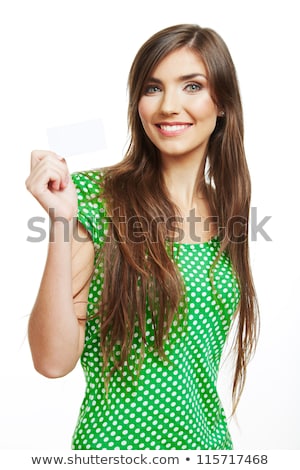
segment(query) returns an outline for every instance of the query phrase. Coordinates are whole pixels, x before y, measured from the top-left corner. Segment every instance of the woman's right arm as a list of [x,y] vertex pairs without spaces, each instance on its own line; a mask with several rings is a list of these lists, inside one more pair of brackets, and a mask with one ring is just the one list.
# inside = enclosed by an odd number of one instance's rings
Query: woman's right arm
[[90,279],[93,271],[94,257],[94,250],[92,241],[83,226],[76,221],[77,207],[77,193],[69,173],[65,160],[52,152],[44,151],[33,151],[31,157],[31,171],[26,183],[28,189],[49,214],[51,221],[51,231],[47,257],[43,275],[37,297],[30,316],[28,331],[29,341],[34,365],[38,372],[48,377],[58,377],[66,375],[74,368],[83,350],[85,329],[85,316]]

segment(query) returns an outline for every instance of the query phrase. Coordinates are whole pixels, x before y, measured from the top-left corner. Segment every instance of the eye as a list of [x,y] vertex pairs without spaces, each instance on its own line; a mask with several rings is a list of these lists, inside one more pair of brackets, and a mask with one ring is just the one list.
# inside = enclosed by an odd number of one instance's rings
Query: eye
[[147,85],[145,88],[144,94],[149,95],[157,93],[161,91],[160,87],[156,85]]
[[185,90],[188,92],[193,93],[200,91],[203,87],[203,85],[202,84],[193,82],[186,85],[184,89]]

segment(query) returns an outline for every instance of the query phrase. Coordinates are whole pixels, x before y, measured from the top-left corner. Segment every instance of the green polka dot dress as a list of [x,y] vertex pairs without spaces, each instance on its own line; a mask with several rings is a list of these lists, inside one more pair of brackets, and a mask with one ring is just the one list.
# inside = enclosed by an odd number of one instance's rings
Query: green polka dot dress
[[[216,237],[208,242],[199,244],[188,244],[174,243],[174,258],[184,279],[186,298],[179,306],[178,318],[172,324],[168,341],[165,346],[166,359],[162,359],[151,345],[154,339],[154,335],[149,308],[147,308],[147,344],[139,376],[133,374],[134,364],[139,358],[141,345],[138,330],[135,334],[131,353],[124,367],[123,374],[115,372],[110,382],[108,394],[106,394],[102,376],[102,358],[99,340],[99,318],[88,319],[86,329],[85,344],[81,359],[86,381],[86,389],[72,441],[72,449],[139,450],[232,449],[232,442],[223,408],[216,387],[221,354],[240,296],[237,282],[227,255],[223,253],[215,268],[214,275],[215,282],[212,287],[209,277],[209,270],[220,248],[220,241]],[[72,178],[77,189],[79,205],[78,218],[90,233],[97,251],[103,242],[107,228],[100,184],[102,177],[100,172],[93,171],[72,174]],[[98,265],[91,282],[87,310],[88,318],[96,312],[99,303],[103,277],[102,265]]]

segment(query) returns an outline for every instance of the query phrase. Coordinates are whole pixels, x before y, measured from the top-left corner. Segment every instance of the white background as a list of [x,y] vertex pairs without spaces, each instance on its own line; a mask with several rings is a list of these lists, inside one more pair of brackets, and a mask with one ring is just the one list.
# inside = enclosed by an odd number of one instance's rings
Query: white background
[[[236,449],[300,449],[299,372],[299,223],[298,208],[299,110],[299,32],[297,2],[290,0],[281,1],[199,0],[104,1],[82,0],[29,0],[0,3],[1,84],[0,91],[1,203],[1,316],[0,345],[1,373],[0,406],[1,432],[0,445],[2,449],[68,449],[84,391],[84,380],[80,365],[66,378],[54,380],[43,378],[34,371],[26,337],[27,320],[38,288],[48,243],[29,243],[26,239],[30,234],[26,223],[32,216],[46,216],[35,200],[27,193],[24,183],[29,171],[30,151],[35,148],[48,148],[46,128],[100,118],[104,123],[106,144],[102,150],[88,155],[70,157],[68,161],[71,171],[101,166],[120,160],[123,154],[127,137],[127,75],[134,56],[141,44],[156,31],[172,24],[188,22],[210,27],[220,33],[229,47],[238,72],[245,114],[246,148],[253,184],[252,206],[257,207],[258,222],[265,216],[273,216],[264,228],[273,240],[267,243],[259,234],[257,242],[251,242],[251,258],[261,310],[261,335],[257,352],[249,368],[247,384],[235,420],[231,420],[230,427]],[[226,406],[230,392],[227,370],[222,368],[220,380],[220,392]]]

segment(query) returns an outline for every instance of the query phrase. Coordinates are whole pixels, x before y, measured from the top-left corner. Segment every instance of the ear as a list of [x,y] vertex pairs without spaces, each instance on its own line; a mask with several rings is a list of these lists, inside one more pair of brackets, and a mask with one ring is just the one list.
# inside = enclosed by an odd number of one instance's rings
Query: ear
[[225,115],[225,111],[224,110],[220,110],[218,113],[218,117],[224,117]]

